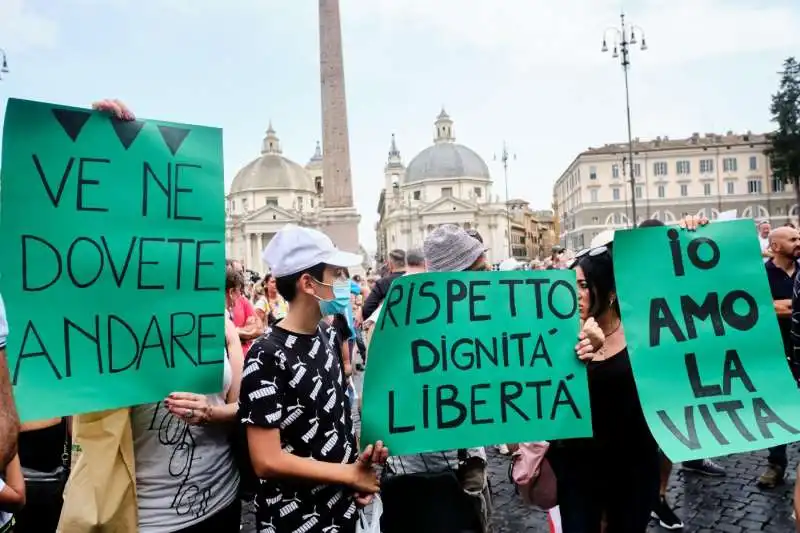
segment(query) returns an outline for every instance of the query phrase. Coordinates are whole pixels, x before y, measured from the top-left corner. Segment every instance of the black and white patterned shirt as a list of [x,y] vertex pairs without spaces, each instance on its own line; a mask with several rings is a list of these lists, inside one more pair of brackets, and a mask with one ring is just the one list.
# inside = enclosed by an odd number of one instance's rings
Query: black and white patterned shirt
[[[279,429],[282,449],[297,456],[335,463],[353,463],[358,454],[341,362],[341,350],[333,327],[321,323],[315,335],[303,335],[289,332],[275,324],[252,345],[245,362],[239,405],[239,414],[243,424],[267,428]],[[344,533],[354,531],[357,513],[352,490],[344,486],[319,485],[291,478],[260,480],[256,500],[259,531],[263,533]]]

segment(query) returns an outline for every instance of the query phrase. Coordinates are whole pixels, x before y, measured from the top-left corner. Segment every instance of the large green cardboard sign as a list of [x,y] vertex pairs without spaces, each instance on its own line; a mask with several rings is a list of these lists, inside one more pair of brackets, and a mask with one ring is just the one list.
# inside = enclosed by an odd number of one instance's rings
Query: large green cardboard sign
[[[614,260],[619,301],[634,374],[643,411],[655,439],[670,459],[679,461],[758,450],[800,439],[800,394],[788,368],[760,250],[751,220],[713,223],[694,232],[664,227],[617,232],[614,241]],[[642,268],[650,282],[642,283]]]
[[362,429],[364,442],[385,441],[394,456],[512,442],[590,436],[592,432],[586,370],[575,354],[579,324],[575,276],[573,271],[468,272],[413,274],[396,279],[385,299],[371,340],[363,393]]
[[0,289],[5,300],[10,329],[7,352],[18,408],[24,421],[159,401],[172,391],[215,392],[221,390],[224,353],[224,199],[221,129],[148,120],[120,121],[98,112],[12,98],[8,103],[3,134],[2,169],[0,176]]

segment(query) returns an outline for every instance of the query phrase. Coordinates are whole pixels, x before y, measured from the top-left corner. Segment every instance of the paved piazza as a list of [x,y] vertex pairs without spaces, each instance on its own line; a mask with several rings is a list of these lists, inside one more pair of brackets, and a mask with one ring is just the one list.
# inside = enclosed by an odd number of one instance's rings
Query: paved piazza
[[[719,459],[719,463],[727,469],[728,475],[723,478],[711,478],[674,470],[669,489],[669,499],[686,525],[683,531],[690,533],[741,533],[759,531],[778,533],[795,533],[795,529],[791,514],[794,473],[784,486],[773,490],[759,490],[754,482],[766,461],[766,451],[749,454],[741,454]],[[496,533],[519,533],[528,532],[545,533],[549,531],[544,513],[525,507],[507,479],[508,459],[492,452],[490,463],[495,509],[495,519]],[[795,464],[800,458],[800,450],[796,444],[789,449],[790,464]],[[653,521],[648,531],[665,531]]]

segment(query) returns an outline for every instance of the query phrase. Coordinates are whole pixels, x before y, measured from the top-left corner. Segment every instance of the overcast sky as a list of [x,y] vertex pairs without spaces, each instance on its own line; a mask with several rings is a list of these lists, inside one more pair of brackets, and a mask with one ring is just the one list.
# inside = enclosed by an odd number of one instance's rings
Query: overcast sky
[[[362,216],[360,238],[367,249],[373,250],[376,209],[391,134],[395,132],[405,163],[433,141],[433,121],[443,104],[454,120],[457,140],[479,152],[490,165],[499,195],[504,190],[502,168],[491,160],[506,140],[517,157],[509,166],[511,196],[527,198],[535,208],[549,208],[553,183],[578,152],[589,146],[626,140],[623,79],[619,63],[599,51],[604,29],[619,22],[620,2],[598,0],[341,0],[347,92],[356,204]],[[261,139],[271,118],[288,157],[305,165],[321,135],[318,57],[318,2],[309,0],[0,0],[0,46],[7,51],[11,71],[0,84],[1,106],[9,96],[85,106],[102,96],[123,98],[139,116],[224,127],[226,181],[229,185],[237,169],[259,155]],[[644,28],[650,50],[632,52],[631,91],[634,137],[689,136],[692,132],[770,130],[768,107],[782,59],[800,49],[800,3],[795,0],[632,0],[624,4],[631,22]]]

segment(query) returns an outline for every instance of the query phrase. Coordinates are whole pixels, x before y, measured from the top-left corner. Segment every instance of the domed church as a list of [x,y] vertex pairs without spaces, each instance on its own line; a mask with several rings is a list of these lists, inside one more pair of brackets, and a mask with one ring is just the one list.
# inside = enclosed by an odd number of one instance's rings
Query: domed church
[[[243,167],[235,176],[226,199],[226,257],[242,260],[246,268],[262,273],[267,269],[261,259],[261,253],[276,232],[288,223],[324,230],[327,214],[323,208],[323,160],[321,148],[318,142],[314,154],[304,167],[283,155],[280,140],[270,122],[261,146],[261,155]],[[365,258],[366,269],[366,255],[362,248],[361,253]]]
[[406,167],[403,162],[393,134],[385,170],[385,183],[379,199],[377,233],[377,258],[385,257],[390,250],[421,247],[426,236],[436,227],[443,224],[456,224],[464,228],[477,230],[483,238],[490,261],[499,261],[509,256],[508,211],[505,203],[492,193],[493,181],[486,162],[473,150],[456,142],[452,119],[443,109],[436,119],[434,143],[415,156]]

